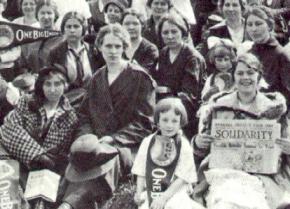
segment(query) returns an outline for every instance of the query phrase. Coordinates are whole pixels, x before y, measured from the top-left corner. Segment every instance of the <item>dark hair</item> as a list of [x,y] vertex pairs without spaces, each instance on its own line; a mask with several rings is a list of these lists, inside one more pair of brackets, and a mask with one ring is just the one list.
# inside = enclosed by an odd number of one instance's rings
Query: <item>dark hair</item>
[[[236,66],[237,66],[239,62],[244,64],[249,68],[254,69],[255,71],[259,73],[258,81],[259,80],[260,80],[262,76],[263,67],[261,63],[257,57],[253,54],[249,52],[247,53],[242,54],[237,57],[237,62]],[[235,81],[234,75],[236,70],[236,68],[235,66],[234,71],[233,69],[232,74],[233,81]]]
[[35,83],[34,92],[36,99],[38,102],[38,103],[42,105],[46,99],[46,98],[43,91],[43,87],[44,83],[51,75],[55,75],[56,74],[60,75],[65,88],[66,88],[68,80],[67,74],[66,73],[67,71],[65,67],[61,65],[57,64],[53,64],[52,66],[46,66],[42,68],[39,72],[38,76]]
[[[226,0],[219,0],[218,6],[220,11],[222,12],[225,1]],[[243,2],[243,0],[239,0],[239,3],[241,7],[242,13],[245,11],[245,6]]]
[[216,44],[211,48],[210,48],[208,53],[208,57],[210,64],[215,65],[215,58],[218,57],[222,57],[229,56],[231,61],[233,65],[234,66],[236,62],[236,55],[235,48],[232,46],[226,43],[225,41],[221,40],[220,42]]
[[39,20],[38,17],[39,10],[44,6],[47,6],[52,7],[53,11],[54,11],[55,17],[54,22],[56,22],[59,17],[59,13],[58,10],[57,5],[54,0],[41,0],[37,6],[36,9],[36,16],[37,20]]
[[248,9],[245,14],[246,26],[247,28],[247,20],[250,15],[257,16],[259,18],[265,20],[268,25],[271,31],[272,30],[274,29],[274,25],[275,23],[274,18],[271,11],[267,7],[263,6],[255,6]]
[[181,127],[184,127],[188,122],[188,118],[186,109],[182,102],[179,98],[173,97],[169,97],[167,98],[161,99],[156,105],[154,112],[154,123],[157,124],[159,123],[160,115],[160,113],[164,113],[170,110],[174,110],[174,111],[176,115],[180,115],[181,117],[180,119]]
[[[172,8],[173,6],[172,0],[165,0],[167,3],[170,10],[171,6]],[[155,0],[147,0],[147,1],[146,5],[150,8],[151,8],[152,2]]]
[[[21,8],[24,0],[20,0],[20,5],[19,3],[20,8]],[[36,6],[38,5],[38,1],[36,0],[32,0],[35,2]],[[22,14],[23,14],[22,8],[21,10]]]
[[131,9],[126,9],[123,15],[121,22],[123,25],[123,22],[126,16],[129,15],[135,16],[139,21],[143,29],[145,23],[145,19],[144,15],[136,10],[137,9],[129,8]]
[[183,38],[187,38],[189,34],[189,25],[187,21],[187,20],[177,13],[169,13],[169,14],[162,17],[158,25],[157,30],[158,36],[160,41],[163,42],[162,37],[162,28],[165,22],[168,22],[172,24],[177,26],[181,31],[182,35]]
[[95,45],[99,48],[103,43],[104,37],[108,34],[112,34],[118,37],[122,41],[124,50],[125,50],[129,47],[130,47],[131,42],[130,41],[130,37],[126,29],[125,29],[118,23],[112,23],[114,24],[109,24],[105,26],[102,27],[99,31],[95,41]]
[[79,22],[82,26],[82,35],[85,35],[85,33],[87,29],[87,21],[85,17],[83,15],[76,11],[69,11],[71,12],[67,12],[64,16],[62,20],[60,28],[61,28],[61,32],[64,34],[65,25],[68,20],[71,19],[75,19],[79,21]]
[[129,7],[129,2],[128,4],[127,0],[107,0],[106,2],[105,0],[104,7],[104,12],[107,13],[108,6],[111,4],[113,4],[119,8],[120,8],[121,12],[124,12],[125,9]]

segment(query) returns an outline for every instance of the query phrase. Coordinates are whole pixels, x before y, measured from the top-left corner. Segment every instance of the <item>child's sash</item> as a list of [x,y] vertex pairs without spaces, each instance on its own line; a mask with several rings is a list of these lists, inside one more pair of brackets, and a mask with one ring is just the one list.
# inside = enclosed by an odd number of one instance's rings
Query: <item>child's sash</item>
[[162,151],[161,155],[154,159],[152,157],[152,147],[155,143],[157,137],[163,137],[157,134],[153,136],[149,146],[147,154],[146,173],[146,180],[148,200],[150,205],[154,198],[159,197],[169,186],[175,170],[180,154],[181,144],[180,135],[178,134],[169,140],[162,142],[163,146],[162,147]]

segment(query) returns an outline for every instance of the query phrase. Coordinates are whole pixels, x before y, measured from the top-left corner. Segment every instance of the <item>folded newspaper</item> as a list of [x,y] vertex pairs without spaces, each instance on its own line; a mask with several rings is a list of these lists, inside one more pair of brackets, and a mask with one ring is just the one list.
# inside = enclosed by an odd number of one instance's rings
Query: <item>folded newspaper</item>
[[28,199],[29,200],[38,198],[42,198],[49,202],[55,202],[56,200],[60,177],[59,175],[49,170],[45,169],[46,170],[33,171],[29,172],[29,174],[24,195],[24,197]]
[[276,140],[281,138],[281,125],[273,120],[230,120],[214,119],[212,125],[211,134],[216,140],[211,145],[211,154],[209,164],[209,168],[231,168],[245,171],[251,173],[272,174],[277,173],[279,166],[279,160],[281,153],[280,147],[276,144]]

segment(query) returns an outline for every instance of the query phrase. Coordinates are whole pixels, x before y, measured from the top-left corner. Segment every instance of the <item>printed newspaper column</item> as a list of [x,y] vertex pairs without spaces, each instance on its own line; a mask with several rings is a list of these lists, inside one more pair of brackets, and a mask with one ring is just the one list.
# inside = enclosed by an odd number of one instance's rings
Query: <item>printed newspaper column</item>
[[19,194],[19,164],[17,161],[8,159],[10,160],[0,160],[0,209],[21,209],[21,202]]
[[212,125],[211,134],[216,140],[211,145],[211,155],[209,163],[209,168],[231,168],[252,173],[270,174],[277,173],[279,166],[279,159],[281,154],[281,150],[275,142],[276,140],[281,138],[281,125],[274,120],[234,120],[214,119]]

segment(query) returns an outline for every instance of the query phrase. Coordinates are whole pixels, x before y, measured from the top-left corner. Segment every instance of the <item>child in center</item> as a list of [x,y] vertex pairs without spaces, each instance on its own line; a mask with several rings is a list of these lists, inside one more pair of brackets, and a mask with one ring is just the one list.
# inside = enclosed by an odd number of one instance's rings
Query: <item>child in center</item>
[[150,135],[143,140],[137,155],[131,172],[137,176],[137,187],[134,199],[139,208],[140,209],[175,209],[180,208],[181,204],[183,209],[200,209],[204,208],[189,197],[188,190],[191,184],[197,181],[196,171],[193,156],[193,152],[188,141],[183,134],[181,129],[187,124],[187,113],[180,99],[171,97],[160,100],[157,104],[154,113],[154,121],[158,128],[157,132]]

